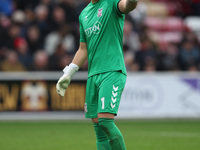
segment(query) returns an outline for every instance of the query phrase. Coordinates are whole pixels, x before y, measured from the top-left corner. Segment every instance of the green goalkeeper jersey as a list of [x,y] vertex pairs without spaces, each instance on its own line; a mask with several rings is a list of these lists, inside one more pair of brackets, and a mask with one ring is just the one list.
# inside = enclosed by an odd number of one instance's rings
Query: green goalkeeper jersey
[[92,2],[88,4],[88,5],[81,13],[79,17],[80,27],[80,42],[84,42],[87,44],[88,62],[88,77],[98,74],[111,71],[120,71],[126,75],[126,71],[124,62],[123,51],[123,31],[124,21],[125,15],[120,13],[118,8],[118,4],[119,0],[100,0],[96,3],[92,4]]

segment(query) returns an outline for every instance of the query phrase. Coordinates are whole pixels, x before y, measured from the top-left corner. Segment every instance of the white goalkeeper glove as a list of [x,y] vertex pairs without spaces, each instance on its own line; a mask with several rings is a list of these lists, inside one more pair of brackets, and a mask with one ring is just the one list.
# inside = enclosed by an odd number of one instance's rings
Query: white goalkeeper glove
[[63,70],[64,74],[61,76],[56,85],[56,89],[58,94],[63,97],[64,97],[65,93],[65,92],[71,81],[71,79],[76,72],[77,72],[79,68],[76,64],[72,63],[70,65],[65,67]]

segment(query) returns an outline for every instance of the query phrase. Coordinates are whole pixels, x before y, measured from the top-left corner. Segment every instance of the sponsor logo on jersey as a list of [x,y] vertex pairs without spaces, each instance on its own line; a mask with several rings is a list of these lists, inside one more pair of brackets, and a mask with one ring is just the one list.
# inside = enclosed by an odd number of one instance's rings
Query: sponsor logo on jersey
[[102,12],[103,8],[99,8],[101,9],[98,9],[98,13],[97,16],[100,17],[102,16]]
[[98,21],[96,21],[93,25],[93,26],[85,30],[85,32],[87,36],[88,37],[89,37],[93,34],[99,34],[101,30],[102,26],[102,24]]

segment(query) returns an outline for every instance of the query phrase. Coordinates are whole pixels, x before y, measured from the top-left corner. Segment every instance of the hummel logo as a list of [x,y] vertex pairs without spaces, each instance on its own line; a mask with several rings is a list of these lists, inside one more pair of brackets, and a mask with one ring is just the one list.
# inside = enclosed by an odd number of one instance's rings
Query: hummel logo
[[114,99],[113,97],[111,98],[113,103],[115,103],[117,99],[117,98]]
[[113,89],[111,99],[112,100],[111,105],[112,110],[115,106],[115,104],[117,100],[117,97],[116,99],[118,92],[117,94],[118,89],[118,85],[116,88],[113,84]]
[[87,15],[85,18],[85,21],[89,19],[86,17],[88,17]]
[[112,94],[115,98],[117,95],[117,91],[116,93],[113,91],[112,90]]
[[116,92],[118,89],[118,85],[116,88],[113,84],[113,90]]
[[112,110],[114,107],[116,107],[114,106],[116,105],[111,103]]

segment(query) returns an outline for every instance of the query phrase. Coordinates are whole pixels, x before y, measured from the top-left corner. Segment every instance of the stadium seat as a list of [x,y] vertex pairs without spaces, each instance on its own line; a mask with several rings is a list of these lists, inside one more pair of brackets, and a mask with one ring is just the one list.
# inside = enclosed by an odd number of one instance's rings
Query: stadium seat
[[178,17],[169,17],[166,19],[165,26],[167,31],[183,31],[184,29],[184,24],[182,19]]
[[147,5],[147,16],[162,17],[164,17],[168,15],[167,5],[166,7],[165,3],[161,2],[148,2],[146,3]]
[[155,17],[147,17],[145,20],[145,25],[146,25],[150,28],[156,31],[164,31],[162,32],[171,31],[183,31],[184,29],[184,24],[182,19],[177,17],[169,17],[165,18]]
[[176,15],[178,11],[180,8],[180,3],[178,1],[170,0],[151,0],[152,2],[157,3],[162,3],[166,5],[168,15],[171,16],[172,16]]
[[163,24],[162,19],[163,18],[153,17],[149,17],[145,18],[144,24],[148,27],[152,29],[157,31],[161,31],[162,29]]
[[159,42],[163,42],[170,43],[170,42],[177,43],[181,41],[182,37],[182,33],[180,32],[162,32],[164,33],[160,33],[160,35]]
[[178,14],[179,6],[180,8],[179,3],[175,2],[166,2],[165,4],[167,8],[168,14],[169,16],[173,16],[177,14]]
[[182,37],[182,32],[158,32],[154,31],[151,35],[152,35],[152,40],[157,43],[160,44],[167,44],[172,42],[173,43],[177,43],[181,41]]

